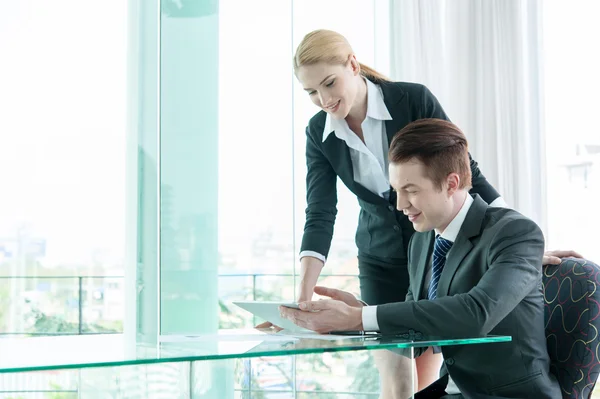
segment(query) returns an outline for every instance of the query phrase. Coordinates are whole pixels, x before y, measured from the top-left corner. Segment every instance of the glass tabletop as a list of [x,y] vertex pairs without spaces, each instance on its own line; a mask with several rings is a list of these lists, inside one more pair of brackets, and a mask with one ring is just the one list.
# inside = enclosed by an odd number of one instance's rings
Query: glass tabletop
[[415,333],[392,336],[366,336],[354,337],[294,333],[287,334],[252,329],[248,330],[220,330],[217,334],[162,336],[159,345],[150,345],[142,343],[127,345],[124,335],[89,335],[10,338],[0,337],[0,373],[130,365],[176,362],[218,360],[225,359],[296,355],[326,352],[406,348],[493,343],[512,341],[510,336],[462,337],[453,338],[425,337]]

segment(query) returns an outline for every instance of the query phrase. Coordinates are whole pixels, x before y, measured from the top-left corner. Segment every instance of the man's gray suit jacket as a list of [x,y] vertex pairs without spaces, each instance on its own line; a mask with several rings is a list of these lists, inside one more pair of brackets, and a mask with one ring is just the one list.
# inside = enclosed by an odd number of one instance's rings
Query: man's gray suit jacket
[[494,397],[552,399],[562,397],[555,377],[549,373],[549,360],[544,329],[544,305],[541,281],[541,271],[544,248],[543,235],[537,224],[512,209],[490,207],[476,195],[454,244],[447,255],[447,260],[438,284],[437,299],[427,300],[427,289],[424,285],[424,278],[431,265],[431,258],[435,237],[435,232],[415,233],[409,245],[409,264],[410,286],[406,302],[378,305],[377,318],[380,329],[384,334],[419,332],[427,336],[462,337],[474,337],[488,335],[510,335],[513,342],[501,343],[442,347],[446,369],[465,397],[475,398],[486,395]]

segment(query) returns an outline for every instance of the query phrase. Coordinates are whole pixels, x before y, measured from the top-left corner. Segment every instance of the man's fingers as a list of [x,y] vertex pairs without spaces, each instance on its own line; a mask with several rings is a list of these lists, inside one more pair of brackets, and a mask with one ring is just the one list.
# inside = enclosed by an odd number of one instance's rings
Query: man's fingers
[[312,312],[324,310],[330,308],[330,300],[321,300],[317,301],[312,301],[302,302],[298,305],[302,311],[308,312]]
[[296,318],[297,315],[302,313],[302,311],[291,308],[289,308],[285,306],[279,306],[280,315],[285,318],[292,320]]
[[333,288],[330,288],[321,286],[317,286],[314,288],[314,292],[318,294],[318,295],[325,296],[335,299],[339,298],[340,296],[341,291]]
[[285,318],[291,321],[297,325],[301,327],[307,328],[305,317],[308,313],[304,311],[280,306],[279,308],[281,317]]

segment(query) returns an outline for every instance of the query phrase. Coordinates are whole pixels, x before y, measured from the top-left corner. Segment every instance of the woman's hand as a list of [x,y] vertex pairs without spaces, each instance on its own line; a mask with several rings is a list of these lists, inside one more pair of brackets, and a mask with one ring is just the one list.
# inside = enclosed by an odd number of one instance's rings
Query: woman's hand
[[260,323],[260,324],[255,326],[254,328],[263,330],[267,329],[271,329],[275,331],[276,332],[278,332],[282,330],[283,329],[279,327],[275,325],[274,326],[271,322],[265,321],[267,322]]
[[543,265],[555,265],[560,264],[562,260],[561,258],[571,257],[583,259],[584,257],[579,253],[572,250],[555,250],[553,251],[545,251],[543,258]]

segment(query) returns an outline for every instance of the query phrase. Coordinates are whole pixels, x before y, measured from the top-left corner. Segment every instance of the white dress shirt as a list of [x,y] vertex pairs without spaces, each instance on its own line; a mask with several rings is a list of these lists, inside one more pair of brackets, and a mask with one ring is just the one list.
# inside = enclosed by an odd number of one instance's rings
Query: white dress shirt
[[[365,79],[367,86],[367,115],[361,126],[365,142],[363,143],[360,139],[349,127],[345,119],[339,120],[333,118],[327,113],[322,141],[326,140],[331,133],[341,140],[345,141],[348,146],[352,164],[354,181],[360,184],[377,195],[381,196],[390,189],[389,181],[388,156],[389,148],[385,125],[385,121],[392,119],[390,114],[384,102],[383,94],[380,87],[369,80]],[[301,251],[300,259],[305,256],[312,256],[326,262],[325,256],[313,251]]]
[[[385,104],[382,90],[380,86],[363,77],[367,85],[367,115],[361,126],[365,142],[363,143],[360,139],[349,127],[345,119],[339,120],[333,118],[327,113],[322,139],[323,143],[332,132],[341,140],[345,141],[349,148],[353,170],[354,181],[360,184],[372,192],[382,197],[390,189],[389,178],[389,168],[388,154],[389,148],[385,124],[385,120],[393,120]],[[300,251],[300,259],[306,256],[312,256],[326,263],[326,256],[314,251]],[[500,196],[489,205],[491,206],[508,207]]]

